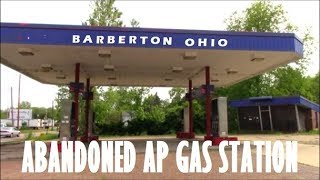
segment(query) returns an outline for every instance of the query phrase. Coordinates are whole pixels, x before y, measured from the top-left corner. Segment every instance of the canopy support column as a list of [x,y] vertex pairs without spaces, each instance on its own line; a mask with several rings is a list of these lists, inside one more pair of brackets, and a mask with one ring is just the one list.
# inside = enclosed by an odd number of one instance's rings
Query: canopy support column
[[212,139],[211,130],[212,129],[211,124],[211,104],[210,87],[210,68],[211,67],[207,66],[205,68],[205,84],[206,88],[205,92],[206,100],[206,133],[205,140],[207,140]]
[[186,98],[188,102],[188,108],[184,108],[184,113],[183,117],[184,125],[183,131],[177,132],[176,135],[177,138],[190,139],[196,138],[195,137],[195,135],[193,131],[193,119],[192,96],[192,81],[193,80],[189,79],[188,88],[188,93],[186,93]]
[[89,122],[89,118],[90,102],[89,94],[90,90],[90,78],[87,78],[86,83],[86,92],[87,94],[85,108],[85,140],[88,141],[88,134]]
[[[76,91],[75,89],[74,96],[74,105],[75,103],[74,112],[75,124],[75,128],[74,133],[75,131],[74,137],[74,141],[78,140],[77,139],[78,131],[79,113],[79,89],[77,89]],[[79,84],[80,68],[80,63],[76,63],[75,72],[75,83],[78,84]]]
[[189,100],[188,98],[189,104],[189,133],[191,133],[192,135],[193,131],[193,115],[192,100],[192,81],[193,80],[189,79],[189,87],[188,92],[189,90],[188,94],[189,92]]

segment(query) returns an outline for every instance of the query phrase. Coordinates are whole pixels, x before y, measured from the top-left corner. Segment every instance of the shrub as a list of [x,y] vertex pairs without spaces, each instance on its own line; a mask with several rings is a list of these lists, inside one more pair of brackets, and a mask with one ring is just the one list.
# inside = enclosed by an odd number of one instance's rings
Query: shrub
[[27,122],[23,122],[21,127],[20,130],[26,130],[30,128],[27,126]]
[[34,141],[44,141],[49,140],[58,139],[58,134],[46,133],[48,134],[44,133],[41,133],[40,136],[32,138]]
[[32,140],[33,135],[31,131],[29,132],[28,133],[28,134],[26,138],[26,140]]
[[127,131],[129,135],[141,135],[145,130],[145,125],[143,120],[138,118],[136,118],[129,121],[128,122]]
[[101,123],[97,124],[97,131],[99,134],[108,135],[118,135],[122,136],[126,134],[127,133],[126,126],[125,128],[123,122],[113,122],[109,124],[103,124]]

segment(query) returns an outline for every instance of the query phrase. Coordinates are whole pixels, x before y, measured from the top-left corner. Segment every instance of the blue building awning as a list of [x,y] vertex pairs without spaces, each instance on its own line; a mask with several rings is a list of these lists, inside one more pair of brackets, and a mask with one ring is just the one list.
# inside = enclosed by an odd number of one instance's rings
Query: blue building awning
[[229,106],[234,107],[239,107],[258,106],[265,106],[284,105],[297,105],[306,107],[312,109],[317,112],[320,112],[320,106],[317,104],[301,96],[278,97],[273,97],[267,96],[266,97],[248,98],[250,99],[235,100],[229,101]]
[[[161,29],[117,27],[100,27],[64,25],[31,24],[1,23],[1,63],[43,83],[56,84],[67,84],[74,79],[74,64],[81,63],[81,81],[90,76],[92,85],[141,86],[149,86],[188,87],[188,79],[192,78],[194,87],[203,84],[204,76],[201,71],[206,65],[211,67],[211,79],[215,86],[227,86],[271,70],[277,67],[297,60],[303,57],[303,43],[292,33],[267,33],[191,30]],[[105,71],[111,67],[112,71]]]

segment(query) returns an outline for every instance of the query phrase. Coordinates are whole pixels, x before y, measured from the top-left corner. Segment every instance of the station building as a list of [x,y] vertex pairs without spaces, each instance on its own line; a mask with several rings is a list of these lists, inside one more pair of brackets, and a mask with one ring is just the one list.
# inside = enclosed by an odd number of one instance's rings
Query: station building
[[229,106],[237,108],[239,130],[254,131],[260,130],[263,131],[281,131],[288,132],[303,131],[307,131],[319,128],[320,109],[319,105],[301,96],[279,97],[263,96],[265,97],[254,97],[247,99],[238,100],[234,100],[229,102]]

